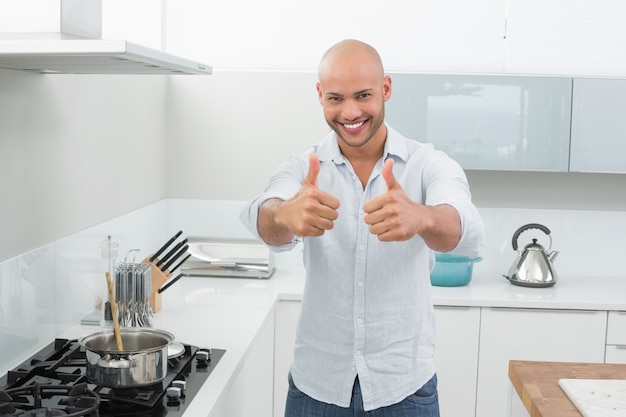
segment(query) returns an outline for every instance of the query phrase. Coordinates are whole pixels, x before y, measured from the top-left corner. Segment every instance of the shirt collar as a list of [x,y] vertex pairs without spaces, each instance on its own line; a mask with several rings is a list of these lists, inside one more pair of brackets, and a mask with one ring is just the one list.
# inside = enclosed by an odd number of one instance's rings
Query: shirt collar
[[[345,163],[345,158],[340,150],[335,132],[331,131],[319,145],[316,150],[318,157],[321,162],[328,161],[333,161],[338,165]],[[387,131],[387,137],[385,142],[383,159],[386,160],[391,154],[405,161],[408,156],[408,151],[403,137],[396,131],[387,124],[385,124]]]

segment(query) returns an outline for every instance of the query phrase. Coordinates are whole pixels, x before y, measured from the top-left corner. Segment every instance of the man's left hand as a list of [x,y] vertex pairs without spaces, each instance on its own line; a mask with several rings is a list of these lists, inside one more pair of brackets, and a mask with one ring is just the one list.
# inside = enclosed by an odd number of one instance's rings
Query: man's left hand
[[387,185],[387,192],[370,200],[363,206],[363,210],[367,213],[364,219],[366,224],[370,225],[370,232],[378,236],[379,241],[404,241],[410,239],[416,235],[420,228],[420,221],[425,221],[428,217],[421,217],[420,212],[425,211],[426,207],[418,204],[409,199],[403,190],[400,184],[395,178],[392,171],[394,162],[390,157],[384,164],[382,171],[382,175]]

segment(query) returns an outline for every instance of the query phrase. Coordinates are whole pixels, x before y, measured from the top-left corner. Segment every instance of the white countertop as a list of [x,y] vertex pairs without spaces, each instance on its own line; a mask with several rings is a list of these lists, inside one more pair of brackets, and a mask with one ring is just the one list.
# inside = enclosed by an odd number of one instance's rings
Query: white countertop
[[545,288],[532,288],[513,285],[507,279],[501,276],[479,276],[473,277],[469,285],[460,287],[433,287],[433,301],[435,305],[448,306],[466,306],[561,309],[592,310],[626,310],[626,275],[622,278],[608,277],[566,276],[560,278],[554,286]]
[[[180,342],[198,346],[225,349],[226,353],[217,365],[200,392],[189,405],[185,415],[191,417],[207,416],[216,404],[220,396],[232,382],[263,325],[279,300],[301,300],[304,286],[304,269],[280,269],[268,280],[224,278],[185,277],[163,293],[163,308],[155,315],[153,327],[172,332]],[[626,310],[626,278],[562,277],[553,288],[530,288],[515,286],[502,277],[475,276],[467,287],[433,287],[433,301],[436,306],[460,306],[600,310]],[[91,326],[77,326],[59,336],[66,338],[75,338],[96,332],[98,328]]]

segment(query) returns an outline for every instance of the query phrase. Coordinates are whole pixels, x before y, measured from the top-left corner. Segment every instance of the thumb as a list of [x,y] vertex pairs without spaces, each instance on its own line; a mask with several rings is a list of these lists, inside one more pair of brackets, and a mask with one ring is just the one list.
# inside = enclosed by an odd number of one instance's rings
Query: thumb
[[388,191],[394,188],[399,188],[400,185],[393,175],[393,169],[394,161],[391,157],[385,161],[382,170],[382,175],[386,183]]
[[309,157],[309,169],[306,177],[304,180],[303,184],[309,184],[317,187],[317,179],[320,169],[320,162],[316,154],[311,154]]

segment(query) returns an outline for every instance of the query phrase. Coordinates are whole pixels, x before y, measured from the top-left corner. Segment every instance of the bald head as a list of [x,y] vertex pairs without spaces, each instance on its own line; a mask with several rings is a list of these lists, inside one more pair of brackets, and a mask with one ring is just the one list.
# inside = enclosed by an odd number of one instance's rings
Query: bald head
[[334,66],[338,64],[343,65],[348,63],[354,65],[356,64],[370,66],[369,70],[375,72],[381,79],[385,76],[381,58],[375,48],[364,42],[352,39],[348,39],[339,42],[328,49],[322,57],[318,69],[318,76],[320,80],[326,75],[333,70]]

